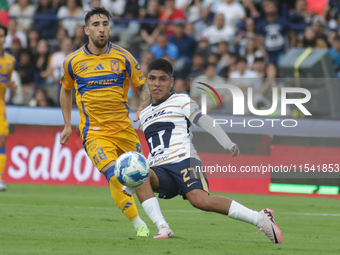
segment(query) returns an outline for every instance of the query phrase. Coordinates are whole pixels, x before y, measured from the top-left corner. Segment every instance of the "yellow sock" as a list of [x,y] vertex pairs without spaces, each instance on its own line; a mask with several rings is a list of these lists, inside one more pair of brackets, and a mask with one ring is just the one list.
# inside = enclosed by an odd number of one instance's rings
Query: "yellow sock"
[[109,182],[111,195],[114,201],[117,205],[122,211],[127,218],[131,221],[136,218],[139,214],[136,206],[134,198],[126,195],[121,191],[123,187],[123,185],[119,182],[115,176],[114,176],[112,177],[111,177]]
[[[2,180],[2,178],[5,168],[6,161],[6,157],[5,148],[0,148],[0,180]],[[5,151],[4,152],[4,153],[1,152]]]

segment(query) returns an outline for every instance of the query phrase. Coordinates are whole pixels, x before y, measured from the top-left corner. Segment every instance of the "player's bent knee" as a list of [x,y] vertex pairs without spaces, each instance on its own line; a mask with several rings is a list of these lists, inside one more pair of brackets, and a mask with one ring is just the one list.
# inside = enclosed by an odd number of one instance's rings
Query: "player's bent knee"
[[209,211],[209,208],[207,199],[204,197],[196,195],[197,196],[193,196],[187,197],[190,202],[195,208],[200,209],[205,211]]

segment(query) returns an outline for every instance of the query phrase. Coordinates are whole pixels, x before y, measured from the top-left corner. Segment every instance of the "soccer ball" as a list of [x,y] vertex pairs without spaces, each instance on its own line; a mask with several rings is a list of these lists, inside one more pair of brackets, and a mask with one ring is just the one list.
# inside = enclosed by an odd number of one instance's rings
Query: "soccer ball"
[[117,159],[116,163],[116,167],[114,173],[119,182],[124,185],[131,188],[140,186],[146,181],[149,175],[149,165],[146,158],[141,154],[136,152],[130,151],[132,152],[127,152],[123,154]]

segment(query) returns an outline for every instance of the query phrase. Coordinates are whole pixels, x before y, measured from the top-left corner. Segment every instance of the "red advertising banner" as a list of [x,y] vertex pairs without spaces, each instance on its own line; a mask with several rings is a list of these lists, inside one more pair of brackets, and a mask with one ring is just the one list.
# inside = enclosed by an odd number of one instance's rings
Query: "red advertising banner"
[[[53,126],[15,125],[14,130],[9,136],[7,142],[7,162],[3,180],[8,183],[71,185],[108,186],[106,179],[93,165],[83,148],[82,141],[76,128],[73,128],[73,133],[66,146],[60,145],[59,141],[62,127]],[[237,169],[257,167],[272,166],[283,164],[292,168],[292,164],[298,171],[300,165],[305,165],[306,163],[318,165],[326,164],[331,165],[340,162],[334,162],[334,155],[340,155],[340,148],[316,147],[290,146],[272,145],[270,155],[241,155],[232,159],[230,155],[213,153],[201,153],[199,154],[205,166],[222,166],[229,162]],[[272,181],[270,172],[267,172],[256,175],[248,175],[231,173],[207,174],[211,192],[218,192],[248,193],[263,194],[272,194],[269,190],[269,186]],[[143,134],[139,129],[136,133],[139,135],[144,153],[147,157],[148,151],[148,147]],[[340,194],[332,196],[340,198]]]

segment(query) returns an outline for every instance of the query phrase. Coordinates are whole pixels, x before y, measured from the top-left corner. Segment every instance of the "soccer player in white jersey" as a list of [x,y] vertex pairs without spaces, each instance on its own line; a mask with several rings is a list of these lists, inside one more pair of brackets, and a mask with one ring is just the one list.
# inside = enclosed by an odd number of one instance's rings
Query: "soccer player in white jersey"
[[[195,171],[196,167],[203,165],[192,143],[192,137],[191,126],[196,125],[200,126],[216,138],[222,147],[231,152],[236,157],[239,153],[238,145],[234,144],[220,126],[213,127],[213,119],[207,115],[202,115],[199,107],[188,95],[169,93],[174,81],[172,77],[173,69],[170,63],[163,59],[156,59],[151,62],[148,68],[147,82],[152,98],[152,104],[145,108],[140,115],[140,120],[150,151],[148,158],[151,170],[149,180],[135,190],[139,189],[137,195],[145,211],[158,228],[159,232],[156,238],[166,238],[175,235],[166,223],[156,202],[157,200],[150,188],[159,193],[160,198],[169,199],[178,195],[182,195],[186,199],[195,207],[202,210],[220,213],[226,215],[231,218],[253,224],[274,243],[282,243],[281,231],[274,220],[273,209],[264,209],[259,212],[250,209],[229,198],[220,196],[209,196],[208,189],[208,182],[204,173]],[[128,193],[134,192],[130,189]]]

